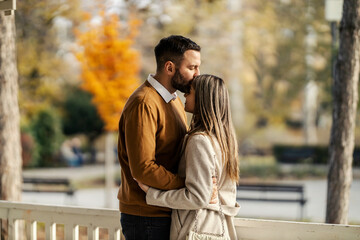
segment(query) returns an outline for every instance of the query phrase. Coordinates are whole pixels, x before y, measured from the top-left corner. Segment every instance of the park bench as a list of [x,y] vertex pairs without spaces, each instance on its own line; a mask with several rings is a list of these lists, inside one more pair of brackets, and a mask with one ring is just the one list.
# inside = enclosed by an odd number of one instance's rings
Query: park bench
[[[258,201],[267,202],[290,203],[298,203],[301,207],[300,215],[300,219],[303,219],[303,212],[306,201],[304,194],[304,189],[302,185],[295,185],[273,184],[248,184],[242,183],[237,186],[237,201]],[[249,194],[249,192],[259,192],[262,194],[254,195]],[[291,193],[285,195],[278,193]]]
[[70,182],[68,179],[56,178],[42,178],[24,177],[23,180],[23,187],[22,191],[24,192],[28,192],[49,193],[64,193],[68,196],[73,196],[75,191]]

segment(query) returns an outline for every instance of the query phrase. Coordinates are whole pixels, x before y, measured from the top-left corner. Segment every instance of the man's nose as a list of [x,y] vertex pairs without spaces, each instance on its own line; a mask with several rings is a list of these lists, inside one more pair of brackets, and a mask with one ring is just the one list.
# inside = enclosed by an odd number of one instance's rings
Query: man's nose
[[200,76],[200,69],[196,69],[195,74],[194,72],[194,77],[198,76],[199,74]]

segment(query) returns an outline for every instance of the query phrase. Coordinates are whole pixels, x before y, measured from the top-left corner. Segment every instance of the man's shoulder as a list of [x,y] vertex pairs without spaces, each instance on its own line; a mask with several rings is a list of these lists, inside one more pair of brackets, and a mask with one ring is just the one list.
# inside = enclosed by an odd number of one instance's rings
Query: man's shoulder
[[156,107],[161,99],[161,97],[151,85],[146,82],[145,82],[135,90],[131,96],[130,96],[124,109],[134,108],[134,107],[142,104],[147,105],[152,107]]

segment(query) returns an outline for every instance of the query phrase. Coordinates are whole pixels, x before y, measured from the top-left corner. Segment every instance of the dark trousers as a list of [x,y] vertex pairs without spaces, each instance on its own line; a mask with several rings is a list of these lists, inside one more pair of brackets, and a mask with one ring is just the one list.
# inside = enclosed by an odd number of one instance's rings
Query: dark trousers
[[171,219],[170,217],[147,217],[137,216],[121,213],[121,217],[120,221],[123,235],[124,235],[126,240],[150,240],[154,239],[159,240],[168,240],[170,235],[170,231]]

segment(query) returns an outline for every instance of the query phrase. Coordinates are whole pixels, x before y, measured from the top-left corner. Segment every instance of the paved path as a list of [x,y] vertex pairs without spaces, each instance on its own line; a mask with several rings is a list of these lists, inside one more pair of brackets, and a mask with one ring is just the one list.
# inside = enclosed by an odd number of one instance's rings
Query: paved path
[[[79,167],[56,168],[48,168],[28,169],[23,171],[23,176],[26,177],[34,177],[55,178],[66,178],[70,180],[77,180],[89,178],[94,177],[104,176],[105,172],[105,170],[104,165],[98,164],[96,165],[87,165]],[[120,166],[117,162],[114,166],[115,172],[120,170]]]

